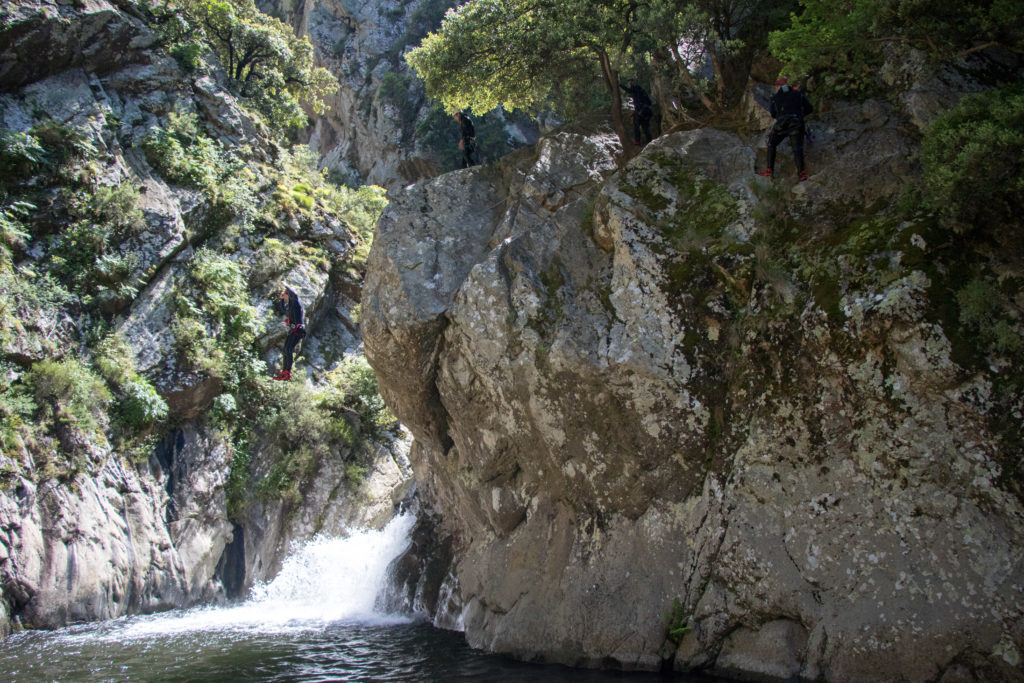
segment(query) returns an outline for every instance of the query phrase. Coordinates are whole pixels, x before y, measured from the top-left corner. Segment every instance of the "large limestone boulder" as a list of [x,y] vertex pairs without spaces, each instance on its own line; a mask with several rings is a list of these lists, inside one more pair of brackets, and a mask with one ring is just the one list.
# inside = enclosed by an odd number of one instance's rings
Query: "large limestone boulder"
[[963,372],[952,359],[950,341],[928,315],[929,275],[918,269],[867,286],[840,258],[833,284],[809,284],[773,261],[779,241],[796,250],[803,242],[765,219],[780,210],[776,194],[824,235],[837,226],[839,207],[896,197],[914,144],[895,111],[869,101],[853,112],[828,114],[827,136],[845,141],[819,156],[816,179],[792,188],[754,177],[758,140],[706,129],[662,137],[617,172],[613,137],[562,134],[542,141],[534,155],[417,184],[395,197],[378,226],[363,298],[365,346],[390,406],[417,438],[411,453],[420,491],[455,551],[449,580],[458,604],[437,600],[438,623],[460,623],[474,647],[576,665],[712,671],[762,680],[961,680],[1019,680],[1024,521],[1021,501],[1000,485],[1001,441],[985,417],[989,378]]

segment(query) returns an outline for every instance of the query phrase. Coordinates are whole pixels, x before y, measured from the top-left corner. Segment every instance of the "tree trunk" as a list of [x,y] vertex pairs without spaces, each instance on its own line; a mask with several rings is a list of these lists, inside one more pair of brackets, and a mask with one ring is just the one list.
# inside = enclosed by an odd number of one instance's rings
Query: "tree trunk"
[[626,159],[633,157],[633,146],[628,136],[622,114],[622,102],[619,90],[619,83],[616,70],[612,67],[608,54],[603,50],[598,52],[603,76],[611,99],[611,116],[613,127],[619,138]]
[[672,46],[671,49],[672,58],[668,61],[672,62],[677,73],[685,85],[691,89],[699,98],[704,107],[710,112],[716,111],[715,105],[702,90],[688,69],[676,46]]

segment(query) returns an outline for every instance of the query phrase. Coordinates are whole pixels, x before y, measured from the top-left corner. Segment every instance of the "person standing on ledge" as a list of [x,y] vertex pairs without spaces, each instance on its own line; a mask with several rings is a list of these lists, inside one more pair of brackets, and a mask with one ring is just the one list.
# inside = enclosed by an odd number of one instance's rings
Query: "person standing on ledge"
[[[638,146],[648,143],[652,140],[650,129],[650,122],[653,116],[653,104],[646,91],[632,79],[628,79],[626,86],[620,83],[619,87],[628,93],[633,102],[633,133],[634,145]],[[641,142],[641,131],[644,137]]]
[[476,161],[473,156],[476,147],[475,138],[475,128],[473,122],[466,112],[462,111],[458,111],[453,114],[453,118],[460,124],[460,134],[459,149],[463,151],[462,168],[467,168],[476,165]]
[[770,103],[769,113],[776,120],[768,135],[767,146],[767,168],[758,174],[772,179],[777,146],[788,137],[793,151],[800,182],[805,181],[808,177],[805,168],[803,145],[805,134],[804,118],[813,111],[813,107],[807,98],[800,90],[789,85],[787,78],[783,77],[776,81],[777,90]]
[[283,353],[283,363],[282,370],[272,379],[287,381],[291,379],[291,371],[293,363],[293,353],[296,346],[305,335],[305,331],[303,323],[303,309],[296,292],[283,283],[280,295],[274,306],[275,312],[285,317],[285,324],[289,331],[285,341]]

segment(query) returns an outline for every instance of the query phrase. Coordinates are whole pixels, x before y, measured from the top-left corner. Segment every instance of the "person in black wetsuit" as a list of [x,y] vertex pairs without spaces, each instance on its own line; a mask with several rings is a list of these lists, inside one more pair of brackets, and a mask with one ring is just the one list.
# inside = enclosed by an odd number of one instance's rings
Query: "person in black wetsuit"
[[279,299],[275,303],[274,308],[277,313],[285,317],[285,324],[289,330],[285,342],[283,354],[283,368],[273,379],[286,381],[291,379],[291,371],[293,363],[293,354],[295,347],[305,335],[305,331],[303,323],[303,308],[296,292],[286,285],[282,285]]
[[[633,133],[634,145],[641,145],[651,141],[650,122],[653,116],[653,104],[645,90],[632,79],[628,79],[627,85],[620,84],[620,88],[627,92],[632,100],[634,109],[633,118]],[[641,142],[641,131],[645,137]]]
[[807,181],[803,148],[803,143],[806,132],[804,118],[813,111],[813,107],[805,95],[799,90],[789,85],[787,79],[783,77],[776,81],[777,90],[770,103],[769,112],[775,121],[767,139],[767,168],[758,174],[772,179],[777,146],[788,137],[792,146],[800,181]]
[[473,155],[476,149],[475,134],[475,128],[472,120],[466,112],[458,111],[453,114],[453,118],[460,124],[460,134],[459,149],[463,151],[462,168],[470,167],[477,164]]

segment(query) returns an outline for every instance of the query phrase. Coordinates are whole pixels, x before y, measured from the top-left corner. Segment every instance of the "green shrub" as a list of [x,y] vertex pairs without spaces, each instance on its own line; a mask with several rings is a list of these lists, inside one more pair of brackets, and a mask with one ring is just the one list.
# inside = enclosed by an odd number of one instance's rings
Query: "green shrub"
[[93,199],[93,213],[96,220],[108,225],[116,231],[120,237],[138,235],[146,225],[142,211],[138,206],[141,191],[131,183],[122,183],[113,187],[102,186],[96,189]]
[[[3,381],[0,385],[0,454],[16,462],[20,461],[20,455],[32,440],[35,424],[32,417],[37,407],[29,388],[20,382],[14,383]],[[0,374],[8,379],[19,374],[10,363],[0,361]],[[10,474],[16,474],[21,472],[10,472]]]
[[299,261],[299,257],[291,244],[286,244],[280,240],[268,237],[262,241],[257,255],[251,266],[249,274],[249,282],[251,286],[259,286],[285,272],[296,265]]
[[195,71],[202,63],[201,57],[203,50],[202,44],[196,41],[190,41],[185,43],[179,44],[171,48],[170,53],[175,59],[181,67],[187,71]]
[[168,405],[149,382],[138,376],[123,386],[124,396],[118,404],[118,414],[128,427],[137,430],[143,430],[155,424],[163,422],[168,416]]
[[257,485],[257,491],[262,495],[283,500],[287,505],[300,501],[303,487],[322,461],[329,457],[337,445],[331,437],[331,428],[328,415],[316,405],[310,389],[304,382],[279,383],[271,391],[269,404],[261,415],[264,441],[276,452],[276,461],[268,473]]
[[227,518],[239,524],[243,521],[249,496],[250,468],[251,458],[250,443],[247,435],[240,433],[232,441],[233,453],[225,492],[226,496]]
[[259,332],[259,321],[255,308],[250,304],[246,279],[241,264],[202,248],[196,254],[189,268],[189,275],[194,287],[193,291],[200,293],[201,308],[216,327],[215,333],[224,341],[228,341],[232,347],[249,345]]
[[74,297],[54,278],[48,274],[40,274],[28,269],[0,270],[0,347],[6,347],[15,341],[19,335],[39,335],[38,339],[44,349],[56,352],[52,342],[41,335],[34,329],[41,321],[56,328],[59,324],[62,309],[74,302]]
[[75,158],[94,158],[99,154],[96,148],[91,142],[89,134],[73,127],[53,120],[48,119],[33,126],[30,130],[31,135],[37,138],[46,151],[48,161],[55,166],[60,166]]
[[325,386],[317,400],[320,407],[339,419],[348,414],[358,419],[357,425],[359,437],[381,440],[398,428],[398,421],[385,404],[379,393],[379,386],[375,373],[363,356],[352,355],[348,357],[326,376]]
[[0,208],[0,269],[9,266],[12,261],[12,251],[18,249],[24,249],[30,239],[30,235],[23,221],[36,207],[28,202],[16,201],[5,207]]
[[10,180],[23,180],[35,172],[46,161],[46,151],[42,146],[38,138],[32,135],[0,127],[0,183],[5,183]]
[[978,347],[984,350],[989,349],[1001,354],[1016,354],[1024,349],[1024,339],[1021,335],[1021,329],[1010,312],[1014,307],[999,291],[996,287],[984,279],[975,278],[958,291],[956,297],[960,312],[960,322],[973,336]]
[[925,198],[932,207],[960,221],[966,230],[988,227],[1011,232],[1005,236],[1015,242],[1019,239],[1019,217],[1024,207],[1024,84],[1010,88],[965,96],[958,105],[941,116],[928,127],[923,137],[921,157],[923,168]]
[[678,598],[674,598],[672,607],[667,616],[667,635],[668,639],[677,644],[681,642],[686,633],[694,628],[690,622],[691,615],[686,612],[683,604]]
[[61,361],[45,360],[35,363],[25,379],[33,390],[39,416],[44,424],[66,427],[90,440],[101,434],[106,421],[106,409],[112,397],[105,383],[75,358],[67,358]]
[[168,415],[168,406],[149,381],[138,373],[135,356],[122,334],[116,333],[105,337],[96,347],[93,358],[93,363],[99,374],[114,391],[118,400],[113,414],[119,419],[126,433],[119,435],[125,439],[129,439],[166,419]]

